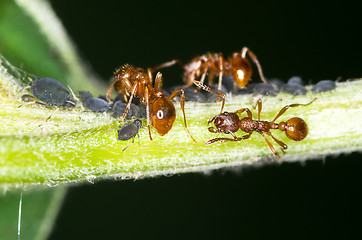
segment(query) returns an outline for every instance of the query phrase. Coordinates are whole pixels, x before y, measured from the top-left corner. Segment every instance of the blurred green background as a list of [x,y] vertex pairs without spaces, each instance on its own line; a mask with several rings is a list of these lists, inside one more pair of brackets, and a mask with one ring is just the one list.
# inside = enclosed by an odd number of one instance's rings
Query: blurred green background
[[[344,79],[361,76],[361,21],[358,6],[338,1],[321,2],[311,1],[296,2],[290,1],[229,1],[213,2],[179,1],[175,2],[155,1],[65,1],[51,1],[52,5],[84,57],[105,80],[109,79],[115,67],[128,63],[143,67],[150,67],[177,58],[188,63],[193,57],[209,52],[221,52],[227,56],[247,45],[257,55],[267,77],[277,77],[285,80],[294,75],[302,76],[306,81],[318,81],[322,79],[335,79],[340,76]],[[182,70],[176,66],[171,69],[161,70],[165,75],[165,85],[171,85],[181,83]],[[254,79],[260,81],[256,73]]]
[[[359,193],[362,185],[360,154],[355,153],[347,156],[331,157],[321,160],[302,163],[275,163],[261,167],[221,170],[205,174],[188,174],[130,181],[107,181],[70,187],[64,203],[49,239],[73,239],[150,238],[187,239],[191,238],[252,239],[322,239],[336,237],[347,239],[358,233],[358,227],[362,224],[361,197]],[[309,1],[298,2],[252,1],[193,2],[133,1],[59,1],[51,0],[51,4],[75,43],[81,55],[107,83],[115,67],[128,63],[142,67],[151,67],[178,57],[185,62],[198,55],[208,52],[223,52],[226,56],[246,45],[257,55],[267,77],[277,77],[285,80],[294,75],[302,76],[308,84],[324,79],[329,79],[361,77],[361,31],[360,8],[346,1],[323,2]],[[182,70],[176,66],[164,71],[164,85],[169,86],[182,83]],[[24,69],[30,68],[35,71],[34,67],[23,65]],[[259,77],[255,74],[254,80],[259,81]]]

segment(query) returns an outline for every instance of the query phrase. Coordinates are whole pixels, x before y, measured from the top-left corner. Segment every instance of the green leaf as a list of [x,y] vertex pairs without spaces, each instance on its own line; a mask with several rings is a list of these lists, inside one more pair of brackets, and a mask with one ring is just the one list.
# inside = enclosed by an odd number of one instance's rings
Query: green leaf
[[46,239],[53,224],[55,218],[61,206],[64,196],[66,192],[66,188],[62,187],[52,188],[46,188],[42,187],[23,192],[21,191],[17,191],[0,194],[0,239],[18,239],[18,232],[20,235],[20,239],[28,239],[37,240]]
[[51,77],[57,79],[62,82],[77,90],[87,90],[95,94],[103,93],[105,89],[99,78],[78,55],[75,47],[59,20],[51,8],[48,1],[42,0],[3,0],[1,4],[0,13],[0,51],[12,64],[40,77]]

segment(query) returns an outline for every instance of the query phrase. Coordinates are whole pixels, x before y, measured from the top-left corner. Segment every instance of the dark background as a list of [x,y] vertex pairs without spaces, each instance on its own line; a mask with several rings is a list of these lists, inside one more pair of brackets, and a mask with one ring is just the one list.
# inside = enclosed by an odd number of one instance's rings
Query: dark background
[[[362,224],[361,198],[359,194],[362,184],[360,154],[353,154],[336,158],[328,158],[323,161],[310,161],[305,164],[273,164],[260,168],[249,168],[214,172],[210,175],[193,174],[132,181],[101,182],[94,185],[84,185],[71,188],[50,239],[171,238],[213,238],[232,239],[236,238],[255,239],[277,238],[296,239],[329,239],[334,236],[341,239],[349,239]],[[267,77],[278,77],[285,80],[294,75],[302,76],[306,82],[314,82],[324,79],[329,79],[361,77],[361,31],[360,8],[346,1],[314,2],[303,1],[282,3],[253,1],[164,2],[154,1],[143,2],[131,1],[50,1],[82,54],[106,82],[115,68],[126,63],[142,67],[150,67],[175,58],[186,62],[195,56],[208,52],[223,52],[226,56],[246,45],[257,55]],[[169,86],[181,83],[182,70],[176,67],[164,70],[164,85]]]

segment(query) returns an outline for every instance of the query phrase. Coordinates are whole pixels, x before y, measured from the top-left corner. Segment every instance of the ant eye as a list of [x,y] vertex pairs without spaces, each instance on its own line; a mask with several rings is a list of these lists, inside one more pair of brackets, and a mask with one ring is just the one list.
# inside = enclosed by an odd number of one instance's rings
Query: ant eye
[[159,119],[163,119],[164,118],[164,114],[162,110],[158,110],[156,116],[157,114],[157,118]]

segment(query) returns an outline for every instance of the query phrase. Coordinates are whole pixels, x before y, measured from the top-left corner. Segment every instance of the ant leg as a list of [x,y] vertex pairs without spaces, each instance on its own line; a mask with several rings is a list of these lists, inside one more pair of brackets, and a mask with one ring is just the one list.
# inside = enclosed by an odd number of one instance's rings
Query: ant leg
[[195,143],[196,143],[196,141],[191,134],[188,128],[186,120],[185,109],[184,110],[185,101],[184,90],[182,88],[178,88],[170,95],[168,99],[171,101],[180,91],[181,93],[181,97],[180,106],[183,113],[184,123],[186,129],[188,133],[188,134]]
[[267,134],[273,138],[273,140],[281,146],[281,151],[282,149],[283,153],[285,153],[284,150],[286,150],[288,147],[286,144],[281,141],[277,139],[269,132]]
[[275,155],[279,158],[280,158],[280,157],[279,153],[277,153],[274,147],[270,142],[265,136],[262,132],[261,134],[268,145],[270,149],[273,153]]
[[[221,94],[222,79],[223,75],[223,57],[221,53],[219,55],[219,64],[220,72],[219,77],[218,88],[218,92]],[[219,101],[219,94],[217,98],[217,104]]]
[[134,86],[132,90],[131,96],[130,97],[128,101],[128,103],[124,113],[123,114],[121,118],[121,121],[123,121],[127,114],[133,99],[133,97],[135,93],[138,88],[139,83],[137,82]]
[[220,141],[220,142],[231,141],[239,141],[242,139],[240,138],[233,139],[229,138],[215,138],[210,140],[209,140],[205,142],[205,145],[207,145]]
[[257,66],[258,70],[261,80],[265,83],[267,83],[267,81],[263,74],[261,66],[256,56],[249,48],[245,47],[243,47],[241,54],[242,58],[244,58],[246,57],[246,53],[248,53],[248,55],[252,60],[255,64]]
[[[229,133],[234,137],[233,139],[229,138],[216,138],[209,140],[206,142],[205,141],[205,145],[208,145],[219,141],[223,142],[228,141],[239,141],[244,139],[248,139],[250,137],[251,133],[242,137],[243,138],[239,138],[232,132]],[[209,131],[212,132],[216,133],[219,132],[215,129],[211,127],[210,126]]]
[[[206,66],[200,80],[200,83],[203,84],[208,70],[209,66],[207,64]],[[201,67],[201,63],[200,61],[200,65]]]
[[257,102],[258,110],[258,121],[260,121],[260,116],[262,108],[262,100],[259,98]]
[[250,132],[250,133],[241,137],[241,140],[244,140],[249,139],[252,134],[252,132]]
[[251,111],[247,108],[243,108],[241,109],[240,109],[234,112],[235,114],[239,114],[244,112],[245,110],[247,112],[248,118],[252,119],[252,115]]
[[154,89],[157,90],[161,89],[162,87],[162,79],[163,81],[162,76],[162,75],[159,71],[156,76],[155,81]]
[[200,81],[193,81],[195,85],[204,90],[215,94],[222,97],[223,100],[221,109],[220,114],[222,114],[225,103],[225,95],[220,92],[217,92],[213,90],[209,87],[204,84]]
[[108,89],[106,96],[107,102],[111,102],[111,97],[110,99],[111,93],[111,92],[115,84],[116,83],[120,80],[118,78],[114,80]]
[[176,64],[180,65],[181,67],[181,68],[185,69],[185,67],[183,63],[178,59],[173,59],[175,60],[172,60],[168,62],[166,62],[151,68],[151,72],[155,72],[163,68],[172,66]]
[[147,86],[145,89],[146,106],[147,121],[147,125],[150,139],[151,141],[153,140],[151,135],[150,124],[150,112],[149,108],[150,106],[149,99],[149,94]]
[[306,104],[293,104],[287,105],[280,110],[279,112],[272,121],[273,124],[279,117],[285,113],[285,111],[291,107],[306,106],[314,102],[317,98],[314,98],[312,101]]

